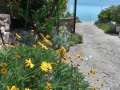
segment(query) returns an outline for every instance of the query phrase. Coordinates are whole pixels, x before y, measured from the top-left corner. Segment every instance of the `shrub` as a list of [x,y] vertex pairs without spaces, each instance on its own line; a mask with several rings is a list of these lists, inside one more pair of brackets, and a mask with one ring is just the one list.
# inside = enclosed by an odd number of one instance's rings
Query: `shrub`
[[99,21],[101,21],[105,23],[110,21],[114,21],[119,24],[120,24],[120,19],[119,21],[120,15],[119,17],[120,11],[120,5],[116,6],[112,6],[101,11],[99,15],[98,16]]
[[[65,40],[62,36],[56,35],[53,37],[55,39],[52,41],[53,45],[52,47],[55,49],[57,49],[61,47],[62,46],[66,48],[67,48],[67,44]],[[57,44],[58,48],[55,47]]]
[[111,24],[109,22],[104,24],[104,23],[100,21],[96,21],[95,24],[95,25],[103,30],[104,30],[105,33],[116,34],[117,33],[116,30],[116,26],[109,25]]
[[70,40],[67,42],[71,45],[69,46],[74,46],[74,45],[82,43],[82,35],[75,33],[76,34],[71,34]]
[[[8,86],[10,87],[14,86],[18,88],[20,88],[20,90],[22,90],[25,88],[29,88],[32,90],[50,90],[46,88],[51,88],[54,90],[87,90],[88,85],[89,84],[82,79],[84,78],[82,74],[78,72],[78,68],[77,70],[71,63],[71,66],[63,62],[63,63],[58,60],[62,59],[55,53],[57,52],[52,52],[51,50],[41,49],[40,47],[34,48],[21,44],[19,45],[14,46],[16,47],[10,47],[4,48],[1,54],[0,55],[0,60],[1,60],[0,64],[5,63],[8,65],[6,67],[1,66],[0,68],[2,69],[3,68],[7,70],[7,73],[5,74],[0,73],[0,86],[1,90],[6,90],[7,85]],[[43,66],[41,68],[41,62]],[[28,64],[28,67],[25,65]],[[30,59],[31,61],[31,62],[29,61]],[[46,70],[49,69],[48,71]]]

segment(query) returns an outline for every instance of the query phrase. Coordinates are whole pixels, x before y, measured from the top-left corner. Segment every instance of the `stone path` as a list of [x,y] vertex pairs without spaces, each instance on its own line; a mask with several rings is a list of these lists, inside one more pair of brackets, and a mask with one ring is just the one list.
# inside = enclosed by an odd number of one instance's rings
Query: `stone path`
[[[94,22],[84,22],[76,25],[76,32],[83,35],[83,43],[70,48],[70,50],[68,53],[74,61],[74,64],[80,64],[79,69],[81,73],[82,71],[85,76],[85,80],[89,82],[90,84],[90,86],[95,86],[99,89],[97,90],[120,90],[120,37],[119,39],[118,35],[113,35],[105,34],[102,29],[97,28],[94,24]],[[93,77],[90,73],[90,67],[94,67],[92,68],[96,71],[97,75]],[[84,60],[82,61],[81,62],[78,58],[77,60],[76,57],[77,53],[81,54]],[[102,81],[103,82],[104,88],[101,85]]]

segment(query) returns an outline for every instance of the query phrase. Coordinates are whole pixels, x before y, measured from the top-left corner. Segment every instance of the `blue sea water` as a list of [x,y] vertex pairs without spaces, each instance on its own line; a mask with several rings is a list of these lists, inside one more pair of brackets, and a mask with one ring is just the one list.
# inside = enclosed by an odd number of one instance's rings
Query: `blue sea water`
[[[77,5],[77,18],[78,16],[80,20],[83,21],[93,21],[98,20],[98,15],[102,9],[107,8],[107,5],[106,7],[96,6],[92,6],[82,5],[84,6],[80,5]],[[70,5],[70,13],[74,14],[73,13],[74,9],[74,5]]]
[[[101,11],[102,10],[111,6],[112,5],[120,5],[120,0],[77,0],[77,18],[78,16],[80,20],[83,21],[93,21],[98,20],[98,15]],[[70,13],[73,14],[74,10],[74,1],[76,0],[69,0],[70,2]]]

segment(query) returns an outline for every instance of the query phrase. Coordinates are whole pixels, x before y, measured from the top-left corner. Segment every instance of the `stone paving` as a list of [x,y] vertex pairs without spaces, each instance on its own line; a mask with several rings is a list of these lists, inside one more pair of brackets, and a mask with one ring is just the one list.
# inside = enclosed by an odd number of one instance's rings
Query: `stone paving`
[[[74,64],[80,64],[79,68],[78,66],[80,72],[84,72],[83,73],[85,76],[85,80],[89,82],[90,84],[90,86],[96,86],[97,88],[97,90],[120,90],[120,47],[120,38],[116,35],[105,34],[102,29],[97,28],[94,24],[94,22],[85,22],[77,24],[76,25],[76,33],[82,34],[83,36],[83,43],[70,48],[70,50],[68,53],[74,61]],[[92,67],[94,71],[98,74],[94,76],[91,75],[90,71],[91,71],[90,67]],[[77,55],[78,52],[83,58],[83,61],[76,59]],[[103,83],[104,87],[104,89],[102,85],[100,84]]]

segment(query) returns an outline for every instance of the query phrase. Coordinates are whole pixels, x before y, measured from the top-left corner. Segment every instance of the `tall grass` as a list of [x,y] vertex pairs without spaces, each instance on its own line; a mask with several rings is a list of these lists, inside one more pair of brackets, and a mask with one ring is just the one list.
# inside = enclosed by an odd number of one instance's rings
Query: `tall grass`
[[108,22],[104,24],[104,23],[100,21],[96,21],[95,24],[96,26],[103,30],[104,30],[105,33],[112,34],[117,34],[116,30],[116,26],[111,25],[109,22]]

